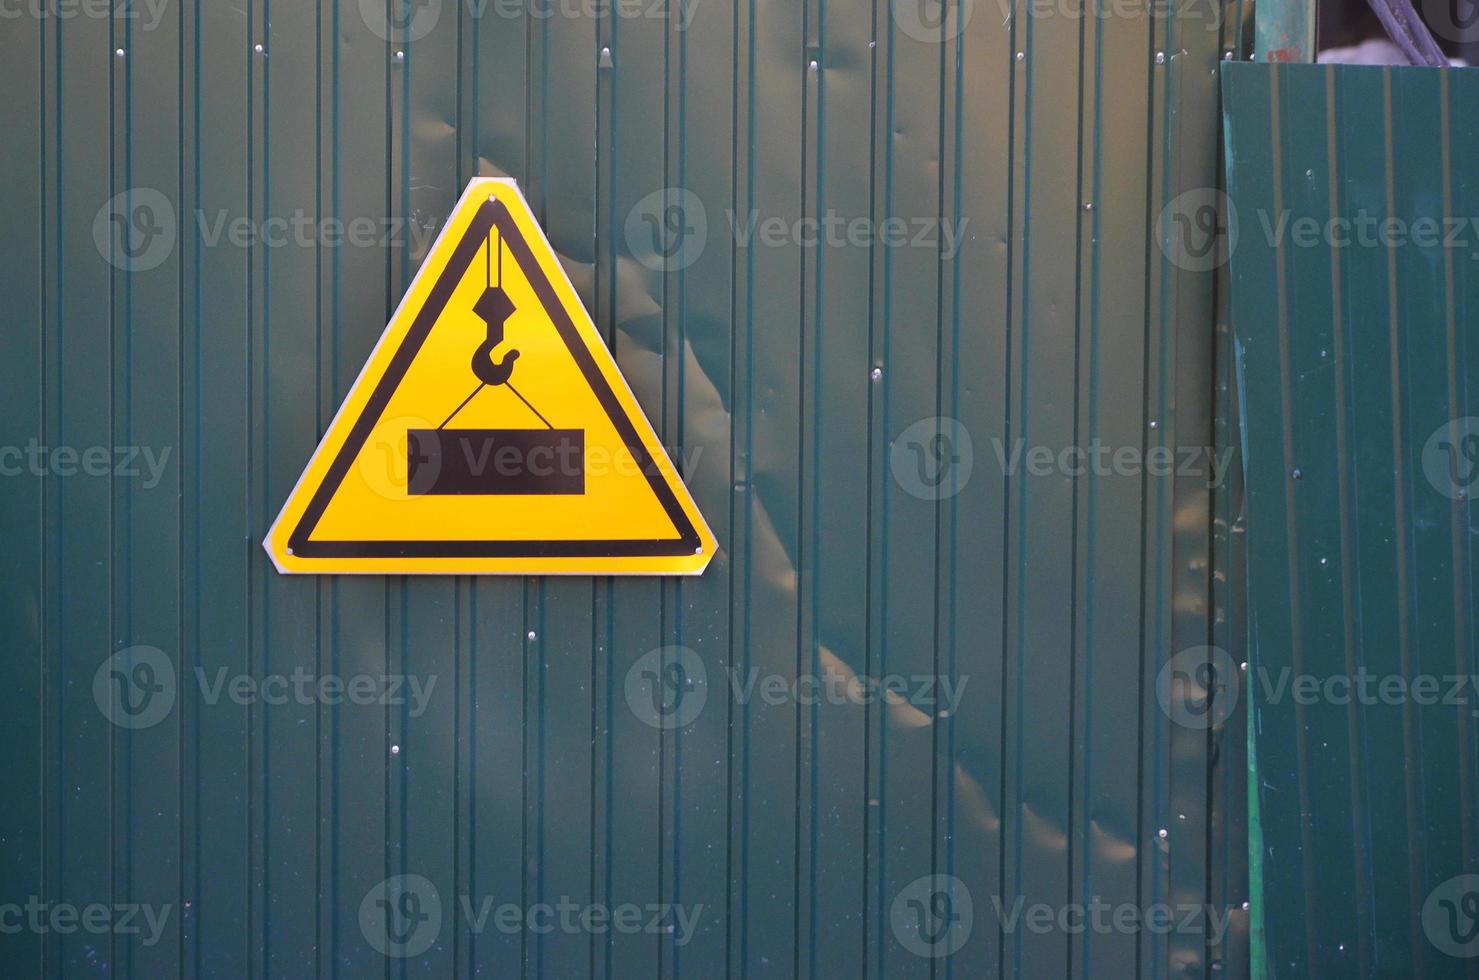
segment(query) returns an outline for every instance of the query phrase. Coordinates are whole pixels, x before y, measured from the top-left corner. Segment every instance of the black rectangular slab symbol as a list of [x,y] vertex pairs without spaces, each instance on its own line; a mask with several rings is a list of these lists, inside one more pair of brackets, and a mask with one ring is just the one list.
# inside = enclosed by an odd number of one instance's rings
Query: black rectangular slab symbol
[[575,495],[584,494],[584,431],[580,429],[412,429],[408,430],[407,488],[410,495]]

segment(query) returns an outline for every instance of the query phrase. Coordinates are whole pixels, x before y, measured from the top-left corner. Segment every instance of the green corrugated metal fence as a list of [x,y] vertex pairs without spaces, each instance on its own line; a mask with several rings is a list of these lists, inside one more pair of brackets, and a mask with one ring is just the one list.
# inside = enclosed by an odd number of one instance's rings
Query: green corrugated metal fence
[[1478,976],[1475,766],[1476,587],[1473,488],[1479,476],[1479,352],[1470,327],[1479,295],[1473,217],[1479,205],[1473,149],[1479,144],[1479,83],[1466,71],[1377,67],[1237,65],[1225,74],[1231,202],[1238,232],[1231,266],[1246,428],[1251,695],[1254,707],[1261,847],[1257,850],[1266,914],[1268,977]]
[[[1145,10],[963,4],[852,2],[646,4],[592,17],[577,6],[425,1],[387,18],[379,3],[161,3],[133,17],[23,15],[0,22],[5,129],[3,447],[143,447],[164,464],[82,473],[46,453],[0,480],[0,619],[13,683],[0,729],[12,753],[0,791],[0,902],[139,903],[171,913],[159,935],[30,929],[0,938],[14,975],[425,976],[1216,976],[1244,969],[1240,728],[1179,726],[1158,708],[1155,682],[1174,653],[1236,636],[1226,569],[1236,536],[1234,501],[1200,474],[1033,472],[1000,464],[1012,446],[1228,447],[1211,419],[1227,394],[1212,271],[1173,264],[1155,234],[1166,202],[1217,183],[1217,65],[1238,34],[1211,5]],[[719,538],[721,553],[698,580],[279,578],[258,543],[424,254],[424,242],[471,175],[515,176]],[[500,929],[466,913],[480,904],[702,905],[691,932]],[[773,676],[943,677],[964,690],[954,711],[930,696],[861,705],[736,698],[730,678]],[[1176,904],[1234,911],[1229,934],[1208,929],[1035,930],[1007,917],[1019,897],[1029,906]],[[651,726],[623,692],[664,645],[691,649],[708,699],[681,727]],[[423,703],[220,694],[299,670],[313,677],[410,676],[432,686]],[[975,450],[944,496],[909,483],[910,452],[959,446],[908,435],[935,416],[959,421]],[[918,955],[928,914],[962,915],[916,881],[933,873],[957,877],[974,908],[949,959]],[[828,215],[935,231],[923,244],[808,242],[786,230]],[[642,217],[664,187],[692,192],[676,226],[682,262],[653,263]],[[386,960],[382,909],[428,913],[435,896],[442,915],[423,952]],[[101,705],[153,689],[175,684],[152,725],[111,724]],[[750,216],[780,220],[779,244],[743,235]],[[369,228],[367,241],[331,240],[322,220]],[[937,233],[947,223],[964,237],[953,253]]]

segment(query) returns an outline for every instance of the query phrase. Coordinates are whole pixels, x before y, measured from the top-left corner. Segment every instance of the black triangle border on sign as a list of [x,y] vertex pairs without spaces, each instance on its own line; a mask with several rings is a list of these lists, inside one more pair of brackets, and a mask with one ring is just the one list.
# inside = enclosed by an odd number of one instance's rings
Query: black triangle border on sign
[[[696,553],[701,544],[697,530],[662,475],[504,203],[488,199],[479,208],[375,388],[290,537],[289,552],[299,558],[515,558],[676,556]],[[466,271],[492,229],[496,226],[608,417],[634,457],[679,535],[678,539],[393,541],[311,540],[312,533]]]

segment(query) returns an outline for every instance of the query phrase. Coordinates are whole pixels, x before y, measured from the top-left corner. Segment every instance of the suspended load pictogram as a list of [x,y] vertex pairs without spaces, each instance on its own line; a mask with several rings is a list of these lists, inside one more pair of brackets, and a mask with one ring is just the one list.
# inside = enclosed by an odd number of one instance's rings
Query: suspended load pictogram
[[716,550],[711,533],[512,181],[478,180],[470,184],[264,542],[281,572],[322,573],[694,574],[702,571]]

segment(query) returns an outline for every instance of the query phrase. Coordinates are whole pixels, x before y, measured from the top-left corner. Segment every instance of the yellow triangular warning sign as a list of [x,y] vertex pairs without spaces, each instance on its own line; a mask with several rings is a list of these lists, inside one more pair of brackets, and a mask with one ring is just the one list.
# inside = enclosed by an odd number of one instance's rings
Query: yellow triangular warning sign
[[715,554],[715,540],[575,292],[514,181],[479,179],[469,184],[263,543],[284,573],[583,574],[697,574]]

